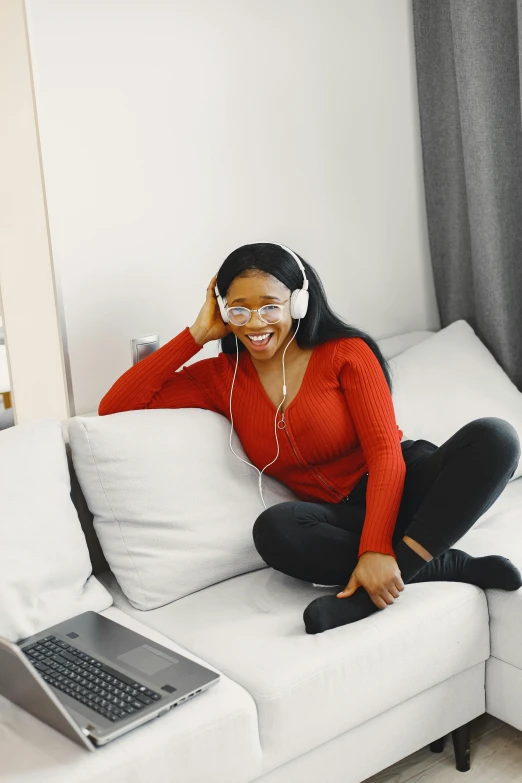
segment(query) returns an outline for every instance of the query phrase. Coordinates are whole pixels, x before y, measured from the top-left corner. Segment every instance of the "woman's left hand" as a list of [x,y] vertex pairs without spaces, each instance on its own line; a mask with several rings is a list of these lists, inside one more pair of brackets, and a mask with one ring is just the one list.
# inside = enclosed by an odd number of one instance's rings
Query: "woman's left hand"
[[373,603],[380,609],[392,604],[404,588],[400,570],[394,557],[380,553],[367,551],[360,557],[356,566],[345,589],[336,595],[342,599],[351,596],[361,585],[368,593]]

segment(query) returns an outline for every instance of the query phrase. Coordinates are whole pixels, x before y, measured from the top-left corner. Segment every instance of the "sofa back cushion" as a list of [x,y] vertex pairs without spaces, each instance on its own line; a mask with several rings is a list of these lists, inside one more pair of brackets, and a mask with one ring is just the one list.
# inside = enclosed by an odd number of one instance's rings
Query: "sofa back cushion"
[[92,571],[94,575],[102,573],[110,569],[95,531],[93,523],[93,515],[88,506],[82,491],[75,471],[67,432],[66,452],[71,483],[71,498],[75,506],[86,541],[88,548],[92,567]]
[[18,641],[50,626],[88,610],[101,611],[112,605],[112,597],[92,574],[88,548],[70,493],[70,480],[60,420],[52,418],[45,418],[29,423],[24,423],[0,432],[0,635],[12,641]]
[[[458,320],[438,332],[429,339],[411,347],[390,360],[393,385],[393,401],[397,421],[407,436],[413,440],[424,439],[440,446],[469,421],[484,417],[498,417],[506,420],[515,428],[522,443],[522,395],[468,323],[464,320]],[[522,459],[510,481],[515,480],[522,475]]]
[[[224,417],[211,411],[194,408],[137,410],[99,417],[77,417],[70,422],[68,429],[74,467],[88,505],[94,515],[94,525],[105,556],[124,593],[135,608],[145,610],[156,608],[228,578],[267,566],[253,545],[252,526],[263,508],[258,490],[258,473],[233,456],[229,448],[229,421]],[[263,474],[263,495],[267,506],[296,498],[281,482]],[[234,435],[233,449],[246,460],[238,438]]]

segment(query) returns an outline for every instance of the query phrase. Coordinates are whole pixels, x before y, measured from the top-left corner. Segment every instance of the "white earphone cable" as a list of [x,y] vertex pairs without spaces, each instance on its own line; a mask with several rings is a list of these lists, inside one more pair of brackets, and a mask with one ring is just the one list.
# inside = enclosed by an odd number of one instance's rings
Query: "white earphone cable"
[[262,473],[277,460],[280,451],[277,433],[277,418],[279,411],[285,400],[287,391],[286,386],[286,380],[284,360],[286,352],[290,344],[295,337],[299,328],[301,318],[299,318],[297,326],[291,339],[287,344],[284,350],[282,358],[283,382],[283,398],[276,411],[274,422],[274,430],[277,447],[277,452],[275,458],[260,471],[256,466],[240,457],[232,448],[233,419],[232,408],[232,396],[234,384],[238,366],[239,353],[237,336],[235,336],[236,342],[236,365],[231,386],[229,411],[230,411],[231,426],[229,438],[229,445],[232,452],[236,457],[246,464],[254,468],[259,474],[259,490],[262,502],[265,509],[267,508],[262,493]]

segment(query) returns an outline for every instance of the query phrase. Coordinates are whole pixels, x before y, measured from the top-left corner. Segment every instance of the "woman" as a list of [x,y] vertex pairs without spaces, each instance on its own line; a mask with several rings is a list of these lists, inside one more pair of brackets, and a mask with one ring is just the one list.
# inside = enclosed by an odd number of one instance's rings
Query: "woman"
[[[246,453],[256,466],[288,485],[300,500],[277,504],[262,511],[253,528],[254,544],[266,564],[295,578],[321,584],[346,586],[340,593],[318,597],[306,607],[303,617],[307,633],[316,633],[355,621],[392,604],[410,581],[465,581],[484,588],[517,589],[522,585],[521,573],[508,559],[498,556],[475,558],[451,547],[499,497],[518,465],[521,447],[515,429],[504,419],[489,417],[471,421],[439,447],[426,440],[405,440],[395,420],[389,367],[372,337],[346,324],[331,311],[316,271],[300,257],[303,273],[288,249],[268,242],[241,246],[228,256],[206,290],[206,300],[194,324],[145,359],[127,370],[104,396],[98,411],[100,415],[141,408],[202,407],[231,418]],[[303,318],[291,318],[291,293],[303,287],[303,275],[308,279],[309,303]],[[222,354],[177,370],[208,342],[221,339]],[[285,359],[286,393],[283,397],[282,355]],[[223,298],[220,311],[215,286]]]

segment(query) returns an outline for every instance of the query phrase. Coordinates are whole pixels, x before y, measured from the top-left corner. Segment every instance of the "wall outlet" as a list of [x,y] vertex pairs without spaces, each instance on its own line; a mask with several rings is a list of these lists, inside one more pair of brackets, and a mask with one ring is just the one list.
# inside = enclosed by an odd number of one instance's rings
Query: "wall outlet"
[[159,347],[159,335],[151,335],[149,336],[135,338],[131,338],[131,359],[133,365],[153,352]]

